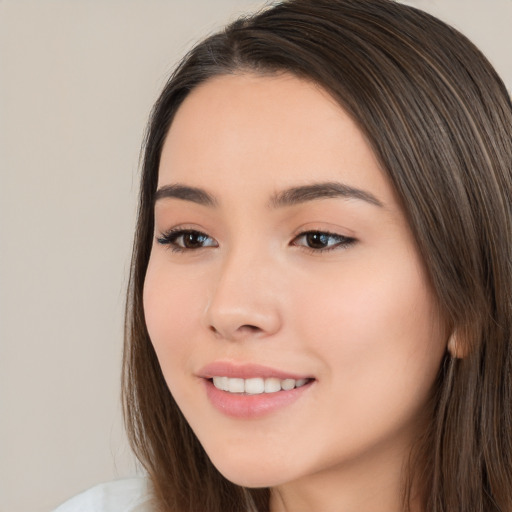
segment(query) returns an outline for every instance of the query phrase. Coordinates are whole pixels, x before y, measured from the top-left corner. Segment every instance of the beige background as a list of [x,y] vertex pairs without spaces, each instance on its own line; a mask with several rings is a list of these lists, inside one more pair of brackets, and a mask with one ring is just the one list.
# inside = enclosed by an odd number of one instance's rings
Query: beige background
[[[69,496],[96,483],[135,473],[135,464],[125,443],[118,404],[123,305],[134,217],[138,175],[138,153],[148,112],[174,63],[194,41],[237,14],[262,2],[245,0],[0,0],[0,512],[47,512]],[[432,11],[461,29],[483,49],[512,88],[512,0],[409,0],[410,4]]]

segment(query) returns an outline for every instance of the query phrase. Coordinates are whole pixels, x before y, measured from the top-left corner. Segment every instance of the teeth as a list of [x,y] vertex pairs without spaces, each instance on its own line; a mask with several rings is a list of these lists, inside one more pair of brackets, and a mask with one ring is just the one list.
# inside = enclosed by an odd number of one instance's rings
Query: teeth
[[281,386],[283,390],[290,390],[294,388],[295,386],[295,380],[291,379],[286,379],[282,381],[281,382]]
[[235,378],[230,378],[223,376],[216,376],[212,378],[214,386],[218,389],[232,393],[260,394],[265,393],[274,393],[282,390],[287,391],[305,385],[309,379],[285,379],[281,380],[276,378],[251,378],[247,379]]
[[245,383],[244,379],[238,378],[231,378],[229,379],[228,380],[228,391],[231,393],[243,393],[245,390]]
[[224,391],[229,391],[229,379],[226,377],[214,377],[213,380],[215,387]]
[[265,379],[264,389],[265,393],[270,393],[277,392],[281,390],[281,382],[279,379],[275,378],[269,378]]
[[260,394],[264,392],[265,384],[263,379],[261,378],[251,378],[245,380],[245,392],[249,394]]

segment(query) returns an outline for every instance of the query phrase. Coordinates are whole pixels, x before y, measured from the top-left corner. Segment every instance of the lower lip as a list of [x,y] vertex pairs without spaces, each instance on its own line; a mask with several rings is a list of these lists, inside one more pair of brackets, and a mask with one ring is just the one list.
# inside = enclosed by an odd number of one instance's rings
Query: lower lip
[[314,381],[311,381],[300,387],[287,391],[283,390],[273,393],[263,393],[254,395],[246,394],[236,394],[220,390],[214,386],[211,380],[203,379],[205,385],[208,398],[215,408],[224,414],[228,416],[237,418],[250,419],[264,416],[287,406],[301,398],[309,389]]

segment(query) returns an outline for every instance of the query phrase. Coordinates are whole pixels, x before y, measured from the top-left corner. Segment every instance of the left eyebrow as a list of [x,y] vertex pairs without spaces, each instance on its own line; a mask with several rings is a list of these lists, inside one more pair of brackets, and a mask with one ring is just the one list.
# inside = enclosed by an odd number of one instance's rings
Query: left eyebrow
[[382,202],[369,192],[338,182],[326,182],[290,188],[276,194],[270,199],[269,204],[270,208],[277,208],[291,206],[318,199],[343,197],[342,198],[362,200],[372,205],[383,208],[384,206]]

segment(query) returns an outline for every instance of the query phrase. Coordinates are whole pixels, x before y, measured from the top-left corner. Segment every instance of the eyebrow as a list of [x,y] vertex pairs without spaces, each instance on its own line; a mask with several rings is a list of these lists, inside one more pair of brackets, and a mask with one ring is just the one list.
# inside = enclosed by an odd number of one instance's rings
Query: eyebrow
[[270,200],[269,205],[274,208],[290,206],[318,199],[343,197],[342,198],[362,200],[375,206],[384,207],[383,203],[372,194],[366,191],[338,182],[325,182],[320,183],[290,188],[274,195]]
[[193,202],[201,205],[213,207],[217,206],[217,201],[211,194],[200,188],[182,185],[180,184],[172,184],[160,187],[156,192],[154,199],[154,202],[164,198],[174,198]]
[[[342,198],[362,200],[372,205],[380,207],[384,207],[383,203],[372,194],[364,190],[352,187],[343,183],[335,182],[324,182],[294,187],[287,189],[272,196],[267,205],[271,208],[280,208],[299,204],[319,199],[343,197]],[[215,207],[219,204],[215,197],[203,189],[195,187],[178,184],[173,184],[160,187],[156,192],[154,200],[155,202],[164,198],[172,198],[179,199],[210,207]]]

